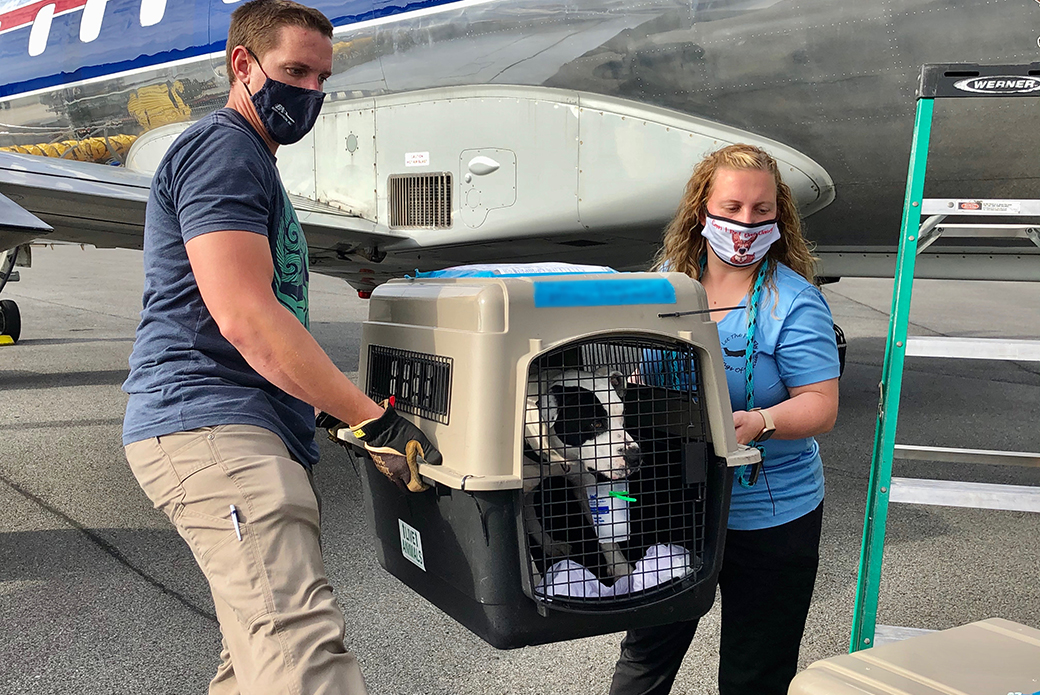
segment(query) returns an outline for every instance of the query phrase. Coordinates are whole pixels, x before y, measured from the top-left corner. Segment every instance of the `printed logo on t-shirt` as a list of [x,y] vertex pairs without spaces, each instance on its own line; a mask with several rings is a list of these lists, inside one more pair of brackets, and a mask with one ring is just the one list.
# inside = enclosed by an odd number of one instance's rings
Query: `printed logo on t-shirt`
[[[742,374],[745,368],[747,337],[745,333],[731,333],[720,340],[724,356],[724,366],[727,371],[737,372]],[[752,361],[753,369],[756,365],[760,356],[757,352],[753,354]]]
[[274,273],[273,287],[278,300],[296,316],[305,327],[309,328],[309,303],[308,299],[309,263],[307,243],[291,202],[283,189],[283,209],[275,231],[275,237],[273,241]]

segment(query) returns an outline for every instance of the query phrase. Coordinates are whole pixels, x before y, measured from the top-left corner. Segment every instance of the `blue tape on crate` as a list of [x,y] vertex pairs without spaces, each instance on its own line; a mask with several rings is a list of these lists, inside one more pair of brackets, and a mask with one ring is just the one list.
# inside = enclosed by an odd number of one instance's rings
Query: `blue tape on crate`
[[617,279],[565,281],[534,280],[534,304],[536,308],[548,308],[661,304],[676,304],[675,289],[666,278],[645,278],[643,279]]
[[431,271],[420,272],[416,270],[415,279],[442,278],[510,278],[552,275],[560,275],[618,273],[614,269],[604,266],[584,265],[550,262],[530,263],[484,264],[472,264]]
[[[405,275],[405,277],[412,277],[416,279],[463,278],[519,278],[545,276],[555,276],[588,275],[589,271],[557,272],[536,272],[502,273],[484,270],[454,270],[415,272],[414,276]],[[618,271],[604,270],[596,273],[615,273]]]

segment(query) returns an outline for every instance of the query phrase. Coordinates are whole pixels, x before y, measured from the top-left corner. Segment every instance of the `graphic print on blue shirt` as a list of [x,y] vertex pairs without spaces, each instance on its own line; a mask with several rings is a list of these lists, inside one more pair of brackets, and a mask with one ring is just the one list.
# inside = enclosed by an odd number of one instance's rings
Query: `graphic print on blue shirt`
[[[746,332],[743,333],[731,333],[724,338],[720,332],[720,342],[722,347],[724,358],[724,366],[727,371],[738,371],[742,376],[744,371],[744,361],[739,366],[729,358],[745,360],[747,340]],[[757,366],[760,356],[758,350],[758,340],[754,338],[752,359],[753,369]]]
[[308,250],[306,240],[291,202],[283,188],[282,193],[282,212],[272,244],[274,260],[274,273],[273,288],[278,301],[293,313],[304,326],[309,329],[309,309],[308,286],[309,281]]

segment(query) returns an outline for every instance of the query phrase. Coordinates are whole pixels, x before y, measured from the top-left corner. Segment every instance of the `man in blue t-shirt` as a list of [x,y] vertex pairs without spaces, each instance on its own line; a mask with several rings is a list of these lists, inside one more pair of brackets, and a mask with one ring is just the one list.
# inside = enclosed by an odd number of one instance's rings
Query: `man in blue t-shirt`
[[320,12],[287,0],[252,0],[233,12],[227,44],[227,67],[231,87],[227,106],[192,125],[172,144],[155,173],[146,213],[144,244],[145,283],[142,312],[124,390],[129,394],[122,441],[133,473],[156,507],[166,513],[189,546],[209,582],[223,638],[221,662],[209,693],[366,693],[357,660],[344,646],[344,620],[325,574],[319,543],[319,507],[310,472],[319,455],[314,439],[316,408],[353,427],[379,468],[403,488],[422,489],[417,463],[420,456],[435,464],[440,456],[416,427],[367,397],[336,368],[308,332],[308,252],[304,235],[275,167],[278,145],[296,143],[313,127],[324,99],[322,86],[332,69],[332,25]]

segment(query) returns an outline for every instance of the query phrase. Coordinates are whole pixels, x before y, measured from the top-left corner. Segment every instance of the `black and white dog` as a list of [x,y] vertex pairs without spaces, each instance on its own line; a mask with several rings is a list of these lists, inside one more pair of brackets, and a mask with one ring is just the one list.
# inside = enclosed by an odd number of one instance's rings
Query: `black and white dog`
[[[641,454],[639,446],[624,428],[623,403],[625,379],[621,372],[570,370],[543,372],[528,382],[525,440],[529,452],[525,462],[525,514],[529,530],[547,558],[560,558],[572,555],[572,545],[546,528],[549,520],[539,517],[538,509],[545,506],[535,504],[535,492],[547,478],[561,476],[589,525],[595,533],[596,515],[589,504],[598,482],[623,480],[638,467]],[[607,573],[616,578],[632,573],[632,568],[620,550],[617,540],[608,533],[598,534],[598,547],[604,558]],[[573,529],[574,521],[565,525]]]

